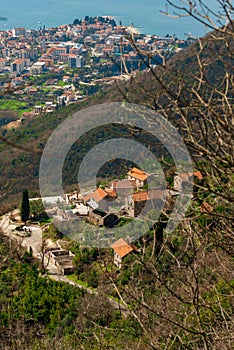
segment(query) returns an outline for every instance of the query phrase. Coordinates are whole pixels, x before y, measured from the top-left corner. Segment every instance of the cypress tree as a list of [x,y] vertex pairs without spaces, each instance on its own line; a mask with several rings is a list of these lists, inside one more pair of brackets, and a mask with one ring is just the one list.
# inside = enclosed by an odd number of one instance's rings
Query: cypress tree
[[29,199],[28,195],[28,191],[26,189],[22,194],[22,198],[20,211],[21,217],[21,221],[25,223],[25,225],[29,217],[30,211]]

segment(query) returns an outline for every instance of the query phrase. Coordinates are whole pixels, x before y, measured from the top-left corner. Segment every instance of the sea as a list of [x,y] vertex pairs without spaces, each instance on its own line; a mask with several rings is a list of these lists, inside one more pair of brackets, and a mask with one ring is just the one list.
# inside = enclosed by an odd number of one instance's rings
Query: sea
[[[8,30],[17,27],[23,27],[27,29],[38,29],[43,26],[47,27],[56,27],[60,25],[72,23],[75,18],[83,19],[86,16],[99,16],[106,15],[113,16],[118,24],[121,21],[123,25],[129,25],[133,24],[141,33],[147,34],[166,35],[168,34],[183,38],[188,35],[197,36],[203,36],[209,29],[191,18],[185,17],[178,19],[175,14],[176,10],[170,6],[168,6],[171,16],[167,16],[164,12],[167,12],[166,0],[88,0],[84,1],[80,0],[0,0],[0,30]],[[213,9],[218,9],[218,0],[205,0],[205,3]],[[181,2],[177,0],[173,0],[177,4]]]

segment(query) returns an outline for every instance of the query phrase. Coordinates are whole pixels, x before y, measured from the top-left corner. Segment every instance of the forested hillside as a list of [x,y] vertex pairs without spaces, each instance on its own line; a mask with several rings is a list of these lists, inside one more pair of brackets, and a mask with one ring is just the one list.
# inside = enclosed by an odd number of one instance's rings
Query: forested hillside
[[[38,262],[33,259],[31,254],[26,252],[18,246],[11,244],[1,236],[0,241],[0,310],[0,350],[10,350],[25,349],[29,350],[44,349],[93,349],[117,347],[124,350],[126,343],[133,348],[136,340],[142,333],[138,325],[134,323],[132,318],[122,318],[119,310],[114,310],[109,301],[103,296],[89,295],[82,290],[66,283],[53,281],[45,275],[41,275]],[[116,329],[112,334],[107,331],[109,327]],[[126,330],[126,335],[122,336],[122,329]]]

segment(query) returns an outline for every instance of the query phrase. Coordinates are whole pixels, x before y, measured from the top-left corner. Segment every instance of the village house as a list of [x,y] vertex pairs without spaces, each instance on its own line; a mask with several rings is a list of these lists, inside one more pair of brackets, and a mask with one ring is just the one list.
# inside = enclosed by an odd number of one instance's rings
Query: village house
[[68,64],[69,68],[81,68],[82,66],[82,56],[73,54],[69,54],[68,57]]
[[20,28],[16,27],[18,28],[13,28],[12,31],[12,36],[15,37],[21,36],[25,36],[26,32],[26,29],[24,28]]
[[148,179],[150,175],[146,173],[146,172],[135,167],[134,167],[127,173],[128,177],[128,180],[135,180],[137,189],[144,187],[147,183],[147,179]]
[[[67,105],[71,103],[75,103],[73,102],[77,101],[77,97],[75,95],[72,91],[67,91],[66,93],[62,94],[63,95],[57,97],[57,102],[59,106]],[[65,90],[65,87],[64,88]]]
[[50,68],[48,67],[53,67],[54,65],[54,60],[52,59],[47,58],[46,55],[42,55],[40,59],[39,58],[38,62],[43,62],[45,63],[45,67]]
[[38,53],[37,49],[31,48],[27,49],[21,49],[18,54],[18,58],[29,59],[32,61],[36,59],[38,57]]
[[56,110],[57,108],[57,104],[50,101],[46,101],[48,102],[45,102],[45,106],[44,109],[46,113],[50,113]]
[[114,263],[119,269],[122,267],[123,259],[129,254],[133,252],[138,253],[139,251],[139,249],[135,246],[132,244],[130,244],[127,242],[122,238],[120,238],[120,239],[111,245],[111,247],[114,251]]
[[89,213],[89,210],[90,208],[82,203],[76,203],[76,207],[77,208],[73,209],[73,213],[76,214],[81,217],[87,217]]
[[110,189],[115,192],[117,193],[118,197],[120,196],[124,197],[135,191],[137,187],[136,186],[136,181],[134,180],[124,179],[120,180],[116,179],[110,183]]
[[21,76],[19,77],[14,77],[11,81],[11,87],[14,88],[18,86],[24,85],[23,84],[23,77]]
[[36,94],[38,91],[38,89],[34,87],[30,87],[30,86],[26,88],[25,91],[27,94],[32,95]]
[[50,261],[60,270],[63,275],[68,274],[70,274],[74,272],[73,258],[73,254],[69,251],[61,249],[57,249],[55,250],[51,250],[47,251]]
[[45,62],[39,61],[37,62],[35,62],[30,68],[30,73],[33,75],[39,75],[44,71],[45,67]]
[[75,191],[73,192],[64,194],[64,198],[67,205],[70,204],[74,205],[74,204],[78,203],[82,203],[83,201],[82,195],[77,191]]
[[152,189],[152,190],[137,192],[130,195],[125,199],[125,210],[128,214],[128,215],[132,217],[136,217],[140,215],[144,208],[147,208],[147,212],[150,210],[162,210],[165,204],[166,198],[166,191],[161,189]]
[[97,225],[100,227],[111,227],[118,222],[118,216],[112,213],[108,213],[99,209],[92,209],[94,210],[89,210],[88,219],[88,221],[92,223],[93,224]]
[[83,198],[84,203],[91,207],[93,209],[97,209],[99,208],[103,210],[108,210],[111,201],[113,201],[116,197],[116,193],[113,191],[107,191],[103,189],[100,187],[98,187],[95,191],[90,193]]
[[11,65],[11,72],[14,73],[20,73],[28,67],[30,63],[30,60],[28,59],[16,59]]
[[34,106],[34,113],[38,115],[42,113],[43,111],[43,106],[39,105],[35,105],[37,106]]
[[71,76],[65,75],[67,76],[63,76],[63,82],[66,83],[71,82]]

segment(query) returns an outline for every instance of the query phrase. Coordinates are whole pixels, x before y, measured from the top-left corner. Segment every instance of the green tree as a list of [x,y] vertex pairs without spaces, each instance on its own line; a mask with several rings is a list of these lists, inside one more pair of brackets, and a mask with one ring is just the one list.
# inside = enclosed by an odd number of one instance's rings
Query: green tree
[[24,191],[23,191],[21,203],[20,213],[22,222],[26,223],[29,217],[30,211],[29,199],[28,195],[28,191],[26,190]]
[[38,200],[34,200],[30,202],[30,210],[31,218],[32,216],[35,220],[48,219],[48,217],[45,211],[42,200],[40,199]]

